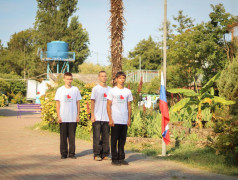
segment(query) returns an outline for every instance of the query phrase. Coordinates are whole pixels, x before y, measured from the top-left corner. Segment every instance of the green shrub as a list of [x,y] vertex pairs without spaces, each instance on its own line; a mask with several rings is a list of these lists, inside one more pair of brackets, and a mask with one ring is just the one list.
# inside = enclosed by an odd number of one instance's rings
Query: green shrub
[[138,137],[161,138],[161,117],[160,113],[151,109],[146,109],[136,108],[138,107],[132,109],[131,125],[128,129],[128,136],[133,137]]
[[1,80],[0,83],[0,89],[6,92],[10,99],[11,101],[11,96],[8,95],[12,93],[15,94],[16,94],[20,92],[24,95],[26,94],[26,85],[25,81],[21,80],[18,79],[22,79],[22,77],[15,74],[16,73],[11,72],[10,74],[6,74],[0,73],[0,77],[6,79],[12,79],[8,81],[4,81],[6,82],[4,83],[1,82],[5,80]]
[[21,104],[26,102],[26,99],[21,92],[18,92],[17,94],[13,96],[13,99],[11,99],[11,103],[16,104]]
[[212,142],[211,147],[213,147],[215,149],[217,154],[221,154],[225,155],[227,162],[229,163],[238,165],[238,117],[232,117],[234,118],[226,119],[217,119],[217,122],[216,122],[214,127],[215,137],[212,139],[209,140]]
[[196,121],[197,114],[197,110],[196,106],[192,105],[180,110],[180,112],[178,112],[170,111],[170,121],[171,123],[176,122],[182,122],[182,125],[185,127],[191,128],[192,126],[192,122],[195,121]]
[[236,114],[238,115],[238,76],[238,58],[234,58],[232,62],[229,62],[223,70],[222,69],[221,75],[217,84],[218,86],[220,96],[222,96],[228,99],[229,100],[236,101],[236,104],[232,105],[231,108],[231,112],[232,114]]
[[0,93],[0,107],[4,107],[4,106],[8,105],[8,97],[5,95]]
[[0,93],[7,93],[10,89],[10,83],[5,80],[1,79],[0,80]]

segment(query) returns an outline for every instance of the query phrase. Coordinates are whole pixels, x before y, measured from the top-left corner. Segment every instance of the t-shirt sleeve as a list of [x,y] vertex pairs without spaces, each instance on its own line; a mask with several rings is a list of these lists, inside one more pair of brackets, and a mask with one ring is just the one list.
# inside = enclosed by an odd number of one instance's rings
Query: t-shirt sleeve
[[78,101],[82,99],[80,92],[77,87],[77,91],[76,100]]
[[55,101],[59,100],[58,101],[61,99],[60,98],[60,90],[58,88],[55,95]]
[[113,89],[109,90],[107,97],[107,99],[112,101],[113,97],[112,96],[112,90]]
[[129,90],[128,102],[133,101],[133,97],[131,91]]
[[92,91],[91,95],[91,99],[95,99],[95,88],[93,88]]

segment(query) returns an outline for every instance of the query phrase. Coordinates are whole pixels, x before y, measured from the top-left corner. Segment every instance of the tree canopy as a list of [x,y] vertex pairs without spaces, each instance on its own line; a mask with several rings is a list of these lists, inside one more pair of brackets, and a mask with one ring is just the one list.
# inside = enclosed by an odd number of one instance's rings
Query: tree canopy
[[[231,60],[227,54],[227,44],[224,39],[224,35],[227,31],[227,27],[228,25],[238,21],[238,16],[234,16],[226,12],[224,7],[221,3],[216,5],[211,5],[212,12],[209,15],[210,19],[208,22],[204,22],[194,25],[194,20],[186,15],[183,14],[183,11],[179,11],[177,15],[172,18],[176,21],[172,23],[168,23],[167,27],[169,28],[167,42],[167,84],[170,88],[177,87],[185,87],[190,86],[193,81],[198,79],[198,77],[203,77],[201,85],[205,83],[210,79],[218,72],[219,72],[224,68],[226,63]],[[152,70],[156,69],[160,69],[162,60],[162,44],[160,41],[156,42],[151,36],[147,39],[141,40],[129,54],[128,59],[131,65],[137,69],[139,68],[139,57],[141,57],[141,61],[142,69]]]
[[129,56],[127,56],[131,59],[133,67],[139,69],[140,64],[139,63],[139,58],[141,58],[141,68],[143,69],[152,70],[156,70],[160,68],[162,56],[161,53],[161,49],[159,48],[159,44],[154,41],[151,36],[147,39],[144,39],[139,42],[136,46],[133,51],[129,52]]

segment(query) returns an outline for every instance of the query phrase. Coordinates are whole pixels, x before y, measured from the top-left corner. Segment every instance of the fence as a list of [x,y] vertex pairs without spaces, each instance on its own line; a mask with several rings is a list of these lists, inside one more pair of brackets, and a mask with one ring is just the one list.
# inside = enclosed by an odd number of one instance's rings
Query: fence
[[134,70],[132,71],[126,71],[127,79],[126,77],[128,83],[129,82],[139,82],[142,76],[143,83],[144,82],[149,82],[154,78],[159,76],[159,71],[157,70]]

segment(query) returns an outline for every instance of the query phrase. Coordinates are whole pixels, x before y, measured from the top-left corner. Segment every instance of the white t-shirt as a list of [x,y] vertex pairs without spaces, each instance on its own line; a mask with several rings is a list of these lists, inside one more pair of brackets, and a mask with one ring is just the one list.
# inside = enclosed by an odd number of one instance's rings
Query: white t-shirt
[[70,88],[66,88],[65,86],[61,86],[59,89],[58,87],[55,97],[56,102],[57,100],[60,101],[60,117],[62,118],[62,122],[76,122],[77,114],[77,101],[81,100],[82,98],[80,93],[77,87],[73,86]]
[[127,124],[128,120],[128,102],[133,101],[133,97],[131,92],[130,90],[126,88],[120,89],[116,86],[110,90],[108,94],[107,99],[112,101],[112,107],[111,105],[112,115],[112,119],[114,122],[114,124]]
[[107,97],[108,93],[111,88],[112,87],[106,86],[108,87],[103,87],[99,85],[96,85],[92,90],[91,99],[94,100],[95,100],[94,114],[96,119],[96,121],[109,121],[108,115],[107,112]]

